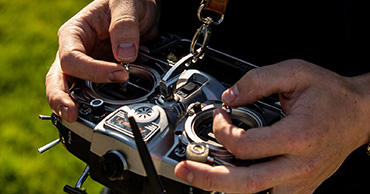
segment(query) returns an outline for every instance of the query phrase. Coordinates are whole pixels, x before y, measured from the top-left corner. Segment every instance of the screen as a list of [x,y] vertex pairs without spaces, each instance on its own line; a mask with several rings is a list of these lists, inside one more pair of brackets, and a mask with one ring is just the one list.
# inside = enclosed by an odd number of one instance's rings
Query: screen
[[[124,111],[120,110],[117,112],[108,119],[106,120],[105,125],[109,127],[126,135],[132,138],[134,137],[132,131],[130,124],[128,120],[128,113]],[[142,136],[144,140],[145,141],[149,140],[149,138],[153,136],[159,129],[159,125],[153,122],[149,123],[137,123]]]

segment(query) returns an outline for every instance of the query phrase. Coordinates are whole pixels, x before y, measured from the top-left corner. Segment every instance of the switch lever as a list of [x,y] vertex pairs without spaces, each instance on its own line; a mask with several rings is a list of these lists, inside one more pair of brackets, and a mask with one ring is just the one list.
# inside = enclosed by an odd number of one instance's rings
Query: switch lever
[[76,187],[72,187],[66,184],[63,190],[67,193],[72,194],[87,194],[85,189],[81,189],[82,185],[88,177],[90,173],[90,167],[91,166],[87,165],[84,170],[83,173],[77,182],[75,186]]
[[62,141],[61,140],[60,138],[59,138],[55,140],[50,143],[45,145],[45,146],[40,147],[38,150],[39,153],[41,154],[55,146]]
[[52,119],[51,116],[45,115],[39,115],[39,119],[42,120],[51,120]]

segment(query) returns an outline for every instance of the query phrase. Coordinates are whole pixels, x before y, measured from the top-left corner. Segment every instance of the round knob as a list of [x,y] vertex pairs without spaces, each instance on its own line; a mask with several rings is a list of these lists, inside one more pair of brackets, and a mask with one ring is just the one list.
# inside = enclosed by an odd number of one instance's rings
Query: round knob
[[119,152],[115,150],[107,152],[104,156],[103,155],[100,161],[101,168],[103,175],[112,181],[121,180],[123,180],[127,170],[128,170],[128,165],[126,160],[124,156]]
[[104,101],[100,99],[95,99],[90,102],[91,110],[91,112],[94,118],[99,119],[105,116],[105,114]]
[[139,123],[150,123],[154,121],[158,118],[159,114],[159,112],[157,108],[154,107],[156,106],[150,105],[140,105],[142,106],[135,107],[135,111],[133,117],[134,115],[135,120]]
[[208,153],[209,155],[209,150],[208,146],[204,143],[203,142],[197,143],[198,142],[193,142],[189,144],[188,143],[186,150],[186,158],[189,160],[191,160],[205,163],[206,161],[207,163]]

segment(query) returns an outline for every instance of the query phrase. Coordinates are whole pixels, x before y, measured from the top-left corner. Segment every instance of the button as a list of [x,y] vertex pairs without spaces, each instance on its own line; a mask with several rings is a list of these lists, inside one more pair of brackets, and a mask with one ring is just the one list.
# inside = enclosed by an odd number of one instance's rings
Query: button
[[96,119],[100,119],[104,117],[105,115],[104,101],[100,99],[95,99],[90,102],[91,110],[91,112],[94,118]]

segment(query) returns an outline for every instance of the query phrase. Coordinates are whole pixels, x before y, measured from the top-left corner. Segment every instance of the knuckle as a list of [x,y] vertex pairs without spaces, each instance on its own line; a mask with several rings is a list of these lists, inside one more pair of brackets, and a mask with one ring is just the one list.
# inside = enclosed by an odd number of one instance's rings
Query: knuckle
[[58,38],[60,38],[63,34],[65,30],[67,23],[68,22],[65,23],[59,27],[57,34]]
[[117,43],[120,42],[127,42],[127,41],[131,42],[135,44],[139,44],[140,34],[140,29],[138,24],[137,21],[134,16],[130,16],[126,15],[125,16],[121,16],[117,18],[113,19],[109,27],[109,33],[113,42]]
[[304,60],[298,59],[290,59],[279,64],[281,64],[283,68],[282,69],[289,72],[289,77],[294,79],[297,80],[304,80],[306,81],[311,79],[312,74],[314,66],[314,65]]
[[314,148],[315,146],[314,147],[315,143],[317,145],[320,138],[318,136],[321,134],[317,134],[314,130],[310,130],[308,126],[301,125],[302,128],[298,134],[294,137],[291,139],[294,139],[294,147],[295,147],[300,151],[306,152]]
[[[247,158],[246,157],[248,151],[247,148],[248,147],[246,142],[243,138],[237,138],[235,141],[234,145],[232,147],[232,153],[237,157],[241,159]],[[240,132],[243,133],[242,128]]]
[[261,77],[260,79],[260,69],[258,68],[256,68],[251,70],[247,73],[248,77],[249,75],[248,84],[250,88],[249,88],[251,92],[251,93],[259,89],[261,81],[260,83],[260,81]]
[[46,94],[47,98],[50,108],[55,112],[57,112],[57,107],[60,105],[61,101],[58,95],[54,95],[49,93]]
[[298,136],[294,137],[290,139],[289,140],[290,146],[291,144],[292,152],[305,152],[310,149],[311,146],[312,148],[312,140],[310,136],[310,135],[306,134],[301,134]]
[[118,27],[118,26],[123,27],[127,30],[128,29],[132,29],[136,27],[137,27],[137,21],[135,17],[134,16],[124,15],[119,17],[113,19],[112,17],[112,20],[109,31],[111,31],[110,32]]
[[300,59],[290,59],[285,62],[288,62],[289,64],[300,65],[306,65],[308,62],[304,60]]
[[[55,87],[52,86],[53,81],[46,81],[45,85],[46,87],[46,97],[50,107],[53,111],[57,106],[57,105],[60,100],[59,101],[59,96],[57,92],[56,91]],[[47,74],[46,80],[52,78],[52,74]]]
[[[234,125],[230,124],[225,124],[221,125],[218,125],[217,130],[214,130],[214,133],[217,138],[217,140],[227,148],[234,155],[239,158],[244,158],[246,154],[244,153],[246,153],[245,146],[246,148],[246,143],[242,137],[245,132],[244,130],[240,128],[236,128]],[[228,138],[230,136],[234,136],[238,138]]]
[[314,161],[310,160],[311,161],[306,161],[300,165],[298,167],[297,172],[300,176],[305,177],[311,176],[315,171],[316,170],[318,165]]
[[76,58],[75,54],[71,51],[63,51],[65,52],[60,52],[60,55],[59,56],[61,69],[65,72],[68,72],[72,63],[74,62],[72,61]]
[[281,64],[284,66],[286,66],[286,68],[291,69],[298,69],[300,71],[305,71],[303,70],[307,68],[307,67],[311,65],[312,64],[304,60],[300,59],[288,59],[290,60],[283,61]]
[[62,35],[63,37],[64,30],[65,32],[66,24],[64,24],[61,26],[60,27],[58,30],[57,35],[59,39]]

